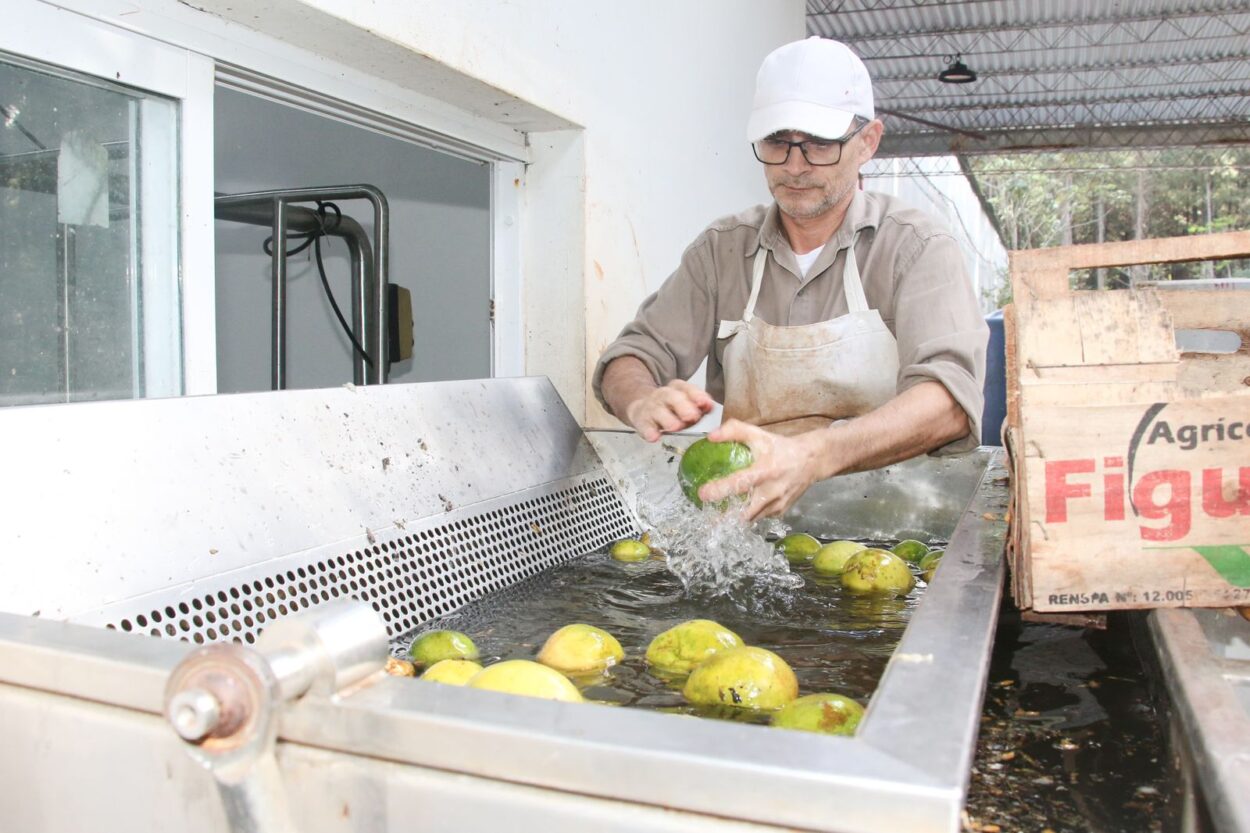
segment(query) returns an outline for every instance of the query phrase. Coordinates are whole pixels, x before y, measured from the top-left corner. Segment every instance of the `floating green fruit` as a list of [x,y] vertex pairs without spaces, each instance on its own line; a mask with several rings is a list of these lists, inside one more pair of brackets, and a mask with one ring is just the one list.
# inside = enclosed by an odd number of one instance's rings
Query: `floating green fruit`
[[859,703],[845,696],[829,693],[821,693],[801,697],[778,710],[771,718],[771,725],[775,727],[800,730],[835,735],[853,735],[864,714],[864,709]]
[[735,442],[713,442],[705,438],[692,443],[682,457],[678,467],[678,478],[681,488],[687,499],[700,508],[704,505],[698,495],[699,488],[706,483],[722,478],[751,465],[753,461],[751,451],[746,445]]
[[798,682],[792,670],[781,657],[763,648],[747,646],[719,651],[692,671],[683,689],[683,696],[692,704],[772,711],[794,700],[798,693]]
[[909,539],[901,541],[889,550],[894,554],[907,561],[913,563],[917,563],[930,551],[927,545],[919,541]]
[[540,663],[566,673],[576,673],[601,670],[616,664],[624,658],[624,652],[618,640],[600,628],[585,624],[572,624],[560,628],[547,639],[537,658]]
[[610,551],[611,556],[618,561],[629,562],[638,562],[643,561],[650,557],[652,551],[648,545],[639,540],[631,539],[624,539],[613,544]]
[[471,678],[484,669],[476,662],[470,660],[454,659],[445,659],[437,662],[432,665],[421,675],[420,679],[428,681],[460,686],[466,685]]
[[420,635],[412,644],[410,652],[415,663],[420,667],[428,667],[444,659],[477,659],[479,655],[477,647],[467,635],[453,630],[433,630]]
[[851,556],[844,568],[841,578],[842,586],[852,593],[868,595],[906,595],[915,587],[915,579],[907,563],[901,558],[888,551],[870,548]]
[[568,702],[584,702],[584,698],[573,683],[560,672],[541,664],[527,660],[509,660],[489,666],[472,677],[467,687]]
[[864,545],[857,542],[846,540],[840,540],[824,545],[815,555],[812,562],[814,571],[820,575],[831,576],[837,576],[842,574],[846,563],[852,556],[867,549]]
[[786,556],[787,560],[792,564],[798,565],[810,562],[821,546],[820,542],[811,535],[804,533],[792,533],[779,540],[775,545],[777,550]]
[[933,550],[928,553],[922,558],[918,564],[918,568],[923,571],[929,570],[935,567],[940,561],[944,555],[944,550]]
[[744,643],[736,633],[711,620],[697,619],[682,623],[661,633],[652,640],[646,652],[646,660],[652,667],[669,674],[687,674],[697,665],[718,652],[731,648],[742,647]]

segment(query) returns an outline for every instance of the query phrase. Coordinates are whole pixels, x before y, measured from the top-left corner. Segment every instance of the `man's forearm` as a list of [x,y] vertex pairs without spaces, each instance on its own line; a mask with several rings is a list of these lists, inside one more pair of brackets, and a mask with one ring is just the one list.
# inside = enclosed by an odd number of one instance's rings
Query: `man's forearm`
[[823,429],[822,442],[824,449],[820,456],[827,469],[821,473],[821,478],[878,468],[923,454],[965,436],[970,430],[969,421],[965,412],[941,383],[933,381],[916,385],[875,410],[858,418]]
[[603,397],[611,413],[625,422],[629,406],[656,389],[657,385],[643,361],[631,355],[625,355],[612,360],[604,370],[601,383]]

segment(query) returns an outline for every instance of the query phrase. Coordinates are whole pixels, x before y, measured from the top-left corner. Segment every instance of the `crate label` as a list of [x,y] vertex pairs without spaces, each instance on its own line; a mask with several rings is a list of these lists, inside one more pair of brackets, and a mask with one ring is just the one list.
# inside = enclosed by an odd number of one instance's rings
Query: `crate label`
[[1033,525],[1030,531],[1036,609],[1060,607],[1083,609],[1135,606],[1169,606],[1247,602],[1250,597],[1250,396],[1233,396],[1153,405],[1039,409],[1026,417],[1030,447],[1027,466]]

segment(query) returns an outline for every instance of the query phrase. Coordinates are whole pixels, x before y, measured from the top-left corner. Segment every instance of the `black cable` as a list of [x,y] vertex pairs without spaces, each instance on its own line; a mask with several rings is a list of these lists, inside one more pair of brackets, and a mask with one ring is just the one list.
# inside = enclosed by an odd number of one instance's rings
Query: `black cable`
[[[296,247],[283,253],[289,257],[306,250],[311,244],[314,250],[315,258],[323,287],[329,302],[344,332],[355,350],[364,360],[368,366],[373,367],[373,361],[355,336],[340,309],[331,290],[322,258],[320,239],[338,228],[342,215],[337,205],[331,202],[317,201],[317,216],[319,228],[315,231],[295,233],[289,236],[306,239]],[[272,235],[264,241],[262,248],[266,254],[272,256]],[[327,208],[333,210],[335,214],[332,223],[327,224]]]

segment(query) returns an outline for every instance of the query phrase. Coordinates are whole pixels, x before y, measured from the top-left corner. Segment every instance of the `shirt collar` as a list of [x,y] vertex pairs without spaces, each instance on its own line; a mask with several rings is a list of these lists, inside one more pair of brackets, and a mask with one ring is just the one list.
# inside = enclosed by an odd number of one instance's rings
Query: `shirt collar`
[[[835,252],[850,246],[855,234],[865,228],[876,228],[877,219],[863,191],[857,187],[852,194],[852,199],[842,223],[829,241],[826,241],[825,246]],[[762,247],[774,252],[775,257],[778,250],[788,250],[793,252],[779,220],[780,210],[775,200],[768,208],[758,233],[755,247],[746,253],[747,258],[753,257],[758,249]]]

